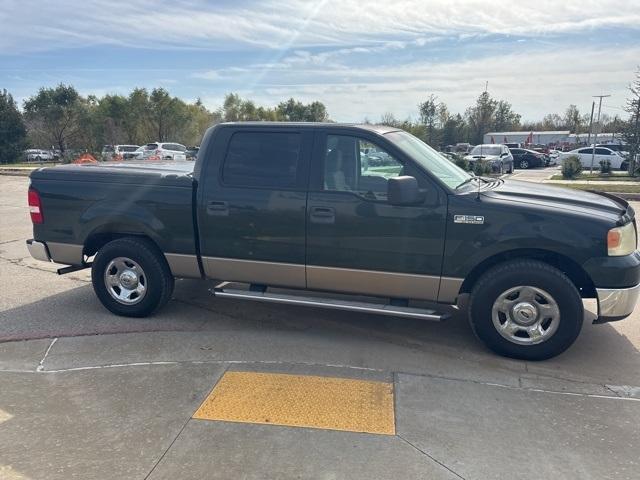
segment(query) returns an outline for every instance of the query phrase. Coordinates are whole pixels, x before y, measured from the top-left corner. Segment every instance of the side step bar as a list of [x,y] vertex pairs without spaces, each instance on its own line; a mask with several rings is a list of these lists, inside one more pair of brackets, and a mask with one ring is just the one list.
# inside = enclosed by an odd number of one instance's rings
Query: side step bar
[[264,302],[288,304],[306,306],[353,311],[386,315],[434,321],[442,321],[449,318],[449,314],[440,314],[433,310],[364,302],[348,301],[336,299],[282,294],[238,289],[231,289],[216,287],[211,292],[217,297],[250,300]]

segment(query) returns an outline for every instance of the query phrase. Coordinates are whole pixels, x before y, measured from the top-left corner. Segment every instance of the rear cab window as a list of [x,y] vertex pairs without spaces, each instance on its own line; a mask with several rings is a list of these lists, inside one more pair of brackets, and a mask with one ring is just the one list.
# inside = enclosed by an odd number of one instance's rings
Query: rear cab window
[[301,170],[300,166],[302,147],[302,134],[297,132],[250,132],[238,131],[233,134],[229,142],[222,168],[222,184],[229,186],[274,188],[296,188],[300,183]]

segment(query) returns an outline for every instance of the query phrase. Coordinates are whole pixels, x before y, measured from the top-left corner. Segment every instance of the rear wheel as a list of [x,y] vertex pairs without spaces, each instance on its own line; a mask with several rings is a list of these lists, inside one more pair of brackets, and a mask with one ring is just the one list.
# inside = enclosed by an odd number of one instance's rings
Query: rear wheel
[[545,263],[534,260],[517,260],[501,264],[491,269],[479,279],[472,291],[469,304],[469,316],[471,325],[475,333],[490,349],[504,356],[528,360],[542,360],[558,355],[569,347],[576,340],[581,328],[584,314],[582,300],[578,291],[571,281],[559,270]]
[[102,304],[113,313],[124,316],[135,317],[144,317],[150,315],[166,304],[171,297],[174,286],[174,279],[163,255],[153,243],[144,238],[127,237],[110,242],[100,249],[96,255],[92,267],[92,281],[95,292]]

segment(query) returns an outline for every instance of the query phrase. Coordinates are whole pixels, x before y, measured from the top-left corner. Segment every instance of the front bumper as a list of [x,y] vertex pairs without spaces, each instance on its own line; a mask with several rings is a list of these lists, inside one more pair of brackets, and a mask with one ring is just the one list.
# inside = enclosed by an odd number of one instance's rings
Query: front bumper
[[627,317],[633,312],[640,294],[640,284],[629,288],[618,288],[612,289],[596,288],[598,303],[598,317],[593,323],[605,323],[623,319]]
[[47,262],[51,262],[51,257],[49,253],[48,249],[45,243],[41,242],[32,239],[26,240],[28,250],[30,254],[34,259]]

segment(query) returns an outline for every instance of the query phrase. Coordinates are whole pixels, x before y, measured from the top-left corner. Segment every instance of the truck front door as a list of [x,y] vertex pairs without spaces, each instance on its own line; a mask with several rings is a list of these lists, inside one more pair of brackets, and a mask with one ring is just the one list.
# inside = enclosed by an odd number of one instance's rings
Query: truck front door
[[[444,241],[447,204],[446,193],[390,143],[382,141],[379,136],[363,132],[353,134],[338,130],[318,133],[314,154],[307,214],[307,287],[313,289],[383,296],[393,298],[408,298],[434,300],[438,298]],[[394,206],[387,202],[387,178],[400,175],[415,176],[424,192],[424,202],[409,206]]]

